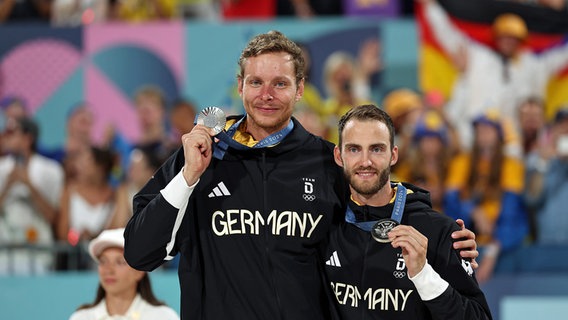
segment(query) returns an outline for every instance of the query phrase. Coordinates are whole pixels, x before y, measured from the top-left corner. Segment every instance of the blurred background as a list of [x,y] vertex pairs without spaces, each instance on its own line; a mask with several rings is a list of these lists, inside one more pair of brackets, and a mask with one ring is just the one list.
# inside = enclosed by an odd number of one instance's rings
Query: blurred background
[[[433,206],[442,213],[466,220],[468,228],[476,232],[480,252],[478,277],[496,320],[558,318],[568,312],[568,67],[568,3],[563,0],[441,0],[437,1],[387,0],[0,0],[0,317],[4,319],[66,319],[79,305],[93,300],[98,280],[95,267],[85,250],[87,242],[105,229],[123,227],[132,213],[132,196],[180,144],[180,136],[192,129],[195,113],[208,106],[220,106],[230,115],[244,112],[236,88],[237,61],[242,49],[253,35],[277,29],[302,46],[309,64],[306,92],[294,114],[310,132],[336,143],[336,121],[350,106],[372,102],[392,115],[401,152],[399,162],[393,169],[394,178],[413,183],[431,191]],[[179,312],[179,286],[175,260],[150,274],[157,296]]]

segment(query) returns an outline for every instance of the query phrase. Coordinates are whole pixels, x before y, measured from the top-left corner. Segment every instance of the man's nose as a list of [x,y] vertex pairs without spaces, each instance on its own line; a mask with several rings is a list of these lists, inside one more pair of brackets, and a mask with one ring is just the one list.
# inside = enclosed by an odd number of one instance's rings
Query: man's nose
[[272,88],[269,86],[264,86],[262,92],[261,91],[261,96],[264,101],[270,101],[274,99],[274,94]]

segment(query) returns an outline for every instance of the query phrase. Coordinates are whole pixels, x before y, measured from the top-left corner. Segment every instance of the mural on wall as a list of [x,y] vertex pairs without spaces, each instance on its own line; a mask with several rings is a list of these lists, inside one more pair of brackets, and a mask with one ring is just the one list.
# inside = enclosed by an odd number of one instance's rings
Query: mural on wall
[[123,25],[101,25],[84,28],[63,29],[58,28],[12,27],[0,29],[0,38],[9,40],[0,42],[1,96],[17,96],[24,99],[28,111],[35,116],[42,130],[41,144],[48,149],[58,146],[64,139],[66,115],[74,106],[82,102],[90,104],[95,114],[94,139],[100,138],[108,126],[112,126],[129,140],[136,139],[139,132],[132,103],[133,96],[140,87],[150,84],[159,86],[165,94],[168,101],[172,101],[179,96],[179,89],[184,79],[183,25],[176,23],[131,26]]
[[[323,64],[327,56],[338,49],[356,56],[363,42],[369,39],[380,39],[379,24],[372,19],[348,20],[329,20],[309,22],[292,20],[220,24],[172,22],[133,25],[119,24],[102,24],[79,28],[53,28],[26,26],[0,28],[0,94],[0,98],[13,95],[21,97],[25,100],[28,110],[37,120],[41,128],[40,143],[45,149],[55,149],[61,145],[65,136],[65,121],[70,110],[79,103],[87,102],[93,109],[95,116],[93,138],[98,142],[109,127],[113,128],[129,141],[135,141],[140,134],[132,99],[138,89],[149,84],[160,86],[166,96],[166,102],[170,103],[179,98],[190,100],[200,109],[210,105],[219,105],[235,113],[242,113],[242,106],[236,90],[237,63],[240,52],[253,35],[275,29],[281,31],[291,38],[308,46],[312,57],[312,70],[310,79],[325,97],[322,81]],[[373,88],[380,88],[380,77],[376,76]]]

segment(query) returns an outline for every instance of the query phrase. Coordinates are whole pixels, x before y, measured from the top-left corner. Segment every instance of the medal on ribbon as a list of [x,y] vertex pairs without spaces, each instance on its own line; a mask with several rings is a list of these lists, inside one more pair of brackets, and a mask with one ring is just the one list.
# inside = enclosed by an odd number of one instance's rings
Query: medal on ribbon
[[226,118],[225,114],[221,108],[213,106],[209,106],[211,107],[207,107],[197,114],[196,124],[202,125],[209,128],[213,130],[214,134],[216,135],[223,131],[225,127],[226,122]]
[[382,243],[386,243],[390,242],[389,238],[388,237],[388,232],[389,232],[400,223],[392,219],[386,219],[382,219],[376,222],[373,226],[370,232],[373,239],[377,241]]
[[351,208],[348,206],[346,210],[345,221],[352,224],[360,229],[371,233],[372,238],[378,242],[383,243],[389,243],[388,233],[401,222],[406,201],[407,189],[401,183],[394,185],[397,189],[393,209],[390,218],[387,218],[376,221],[367,221],[357,222],[354,214]]

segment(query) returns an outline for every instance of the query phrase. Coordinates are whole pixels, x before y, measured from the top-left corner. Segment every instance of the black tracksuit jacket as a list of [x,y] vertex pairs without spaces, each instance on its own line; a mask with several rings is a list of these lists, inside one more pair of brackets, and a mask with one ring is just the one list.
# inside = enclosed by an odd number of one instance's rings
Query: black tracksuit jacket
[[186,207],[177,208],[168,202],[160,192],[180,171],[184,164],[183,149],[179,150],[157,171],[153,177],[134,198],[134,213],[125,230],[125,256],[128,263],[138,269],[151,271],[161,265],[167,257],[180,253],[179,276],[181,291],[181,319],[260,319],[305,320],[330,319],[334,300],[324,275],[319,247],[328,234],[331,224],[342,218],[346,188],[341,169],[334,163],[332,144],[307,132],[294,118],[294,129],[277,146],[241,151],[229,148],[222,160],[213,159],[193,191]]
[[[428,301],[422,301],[413,283],[408,277],[401,249],[392,247],[390,243],[380,243],[374,240],[369,232],[362,230],[351,223],[346,222],[333,226],[323,255],[327,259],[325,269],[338,303],[342,319],[492,319],[484,294],[480,289],[475,278],[466,271],[473,272],[467,262],[462,260],[458,251],[452,248],[451,233],[460,227],[449,217],[432,210],[428,192],[406,183],[404,185],[414,193],[408,193],[401,224],[411,225],[428,238],[427,261],[440,276],[449,283],[447,289],[438,297]],[[359,206],[352,201],[348,204],[352,208],[357,221],[372,221],[391,217],[393,202],[383,207]]]

